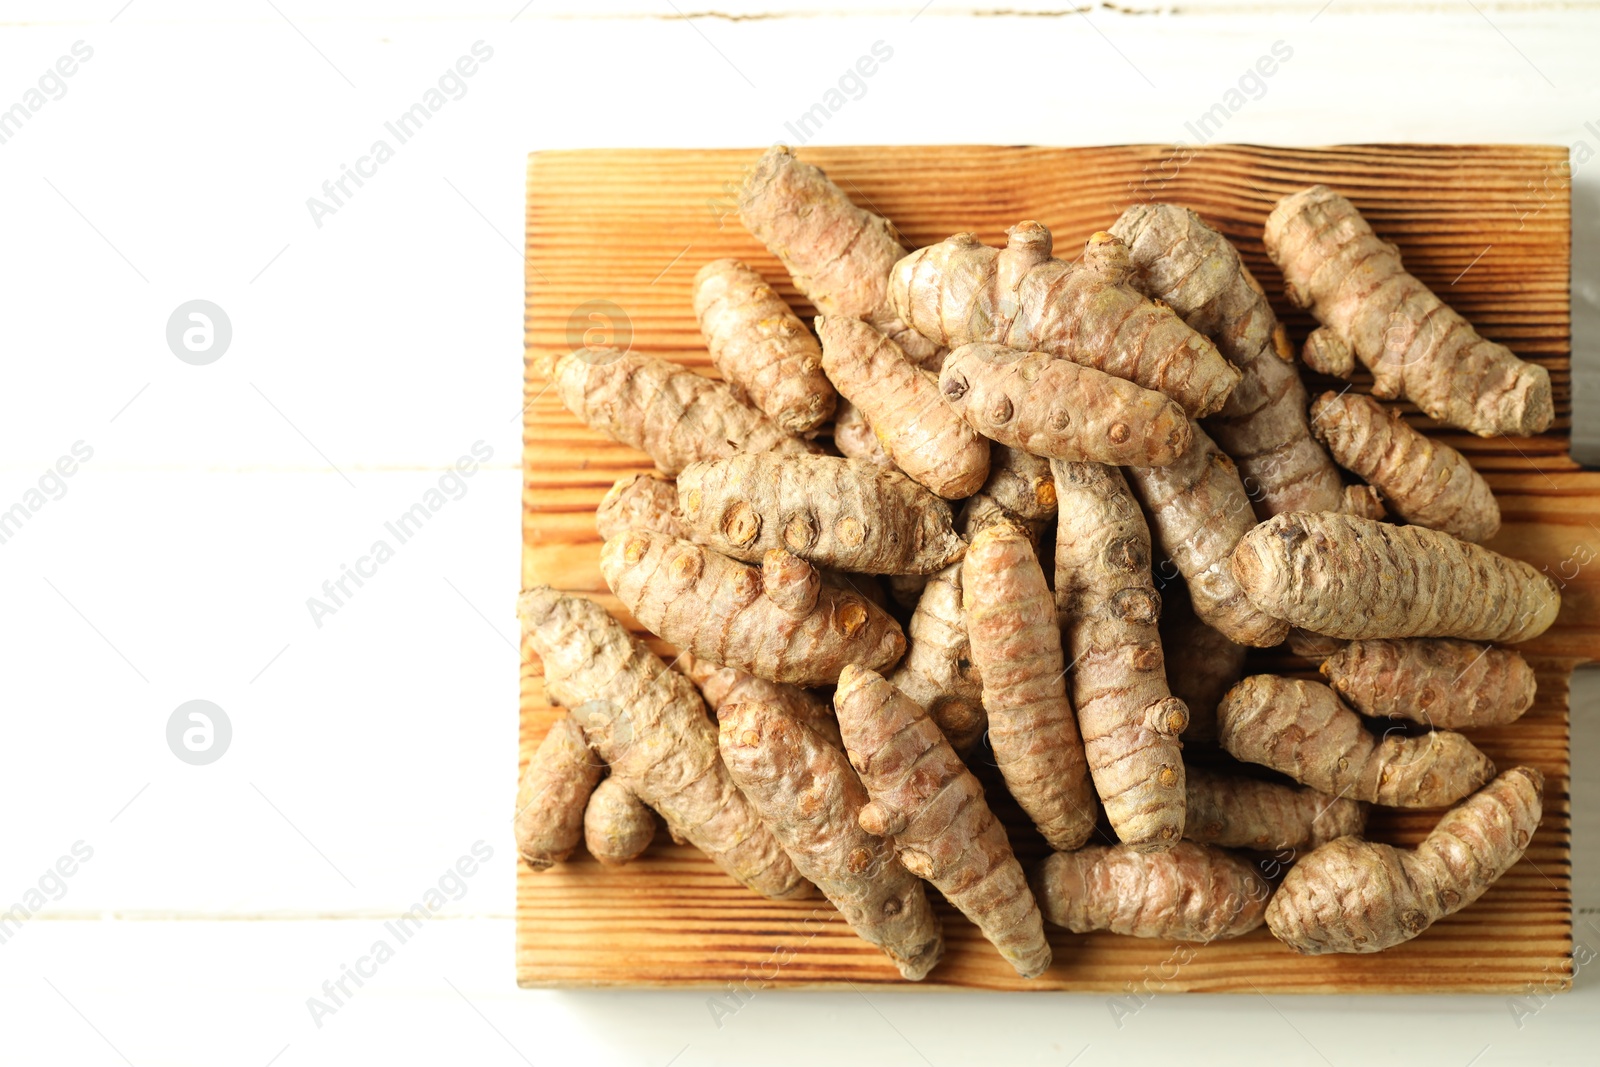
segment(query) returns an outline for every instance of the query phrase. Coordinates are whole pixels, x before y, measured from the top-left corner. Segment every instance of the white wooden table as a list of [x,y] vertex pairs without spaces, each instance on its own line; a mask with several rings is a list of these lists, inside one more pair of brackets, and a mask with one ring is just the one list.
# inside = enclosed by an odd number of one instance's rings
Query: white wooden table
[[[1175,1050],[1191,1061],[1336,1064],[1554,1062],[1593,1044],[1600,966],[1581,969],[1573,993],[1553,998],[1158,998],[1131,1011],[1102,997],[761,995],[718,1025],[703,993],[519,993],[512,982],[510,792],[515,755],[522,183],[525,152],[542,147],[974,142],[1079,144],[1179,140],[1208,111],[1207,140],[1310,144],[1350,141],[1519,141],[1574,145],[1576,243],[1573,287],[1580,457],[1600,451],[1595,349],[1600,337],[1600,10],[1478,3],[1431,15],[1348,3],[1184,4],[1183,14],[1112,10],[980,17],[947,3],[876,6],[845,16],[750,2],[685,19],[686,3],[489,3],[466,15],[441,2],[312,5],[302,1],[27,3],[0,6],[0,345],[0,513],[20,502],[27,516],[0,528],[0,603],[5,604],[7,741],[0,753],[0,897],[32,913],[0,915],[0,1061],[130,1064],[585,1061],[594,1063],[917,1062],[1106,1063]],[[1575,907],[1580,962],[1600,951],[1600,787],[1581,770],[1600,762],[1600,679],[1580,673],[1573,692]],[[206,366],[180,361],[167,342],[168,317],[195,298],[218,304],[232,325],[228,350]],[[167,747],[168,718],[194,698],[224,708],[233,737],[217,762],[190,766]],[[335,601],[323,589],[443,478],[446,498],[424,528]],[[370,946],[444,878],[441,914],[379,964]],[[893,54],[798,139],[793,126],[879,41]],[[440,105],[403,144],[385,129],[435,88]],[[1259,83],[1239,79],[1278,43],[1292,54]],[[493,854],[467,877],[446,874],[481,841]],[[489,458],[459,482],[447,470],[475,447]]]

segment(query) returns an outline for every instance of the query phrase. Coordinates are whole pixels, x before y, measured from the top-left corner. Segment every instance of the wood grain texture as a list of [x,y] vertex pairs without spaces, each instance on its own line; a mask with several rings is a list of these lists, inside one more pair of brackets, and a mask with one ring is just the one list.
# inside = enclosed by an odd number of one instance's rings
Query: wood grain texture
[[[1600,657],[1600,475],[1581,471],[1570,458],[1569,200],[1565,148],[1389,145],[1308,149],[1136,146],[1078,149],[975,147],[818,148],[802,150],[861,203],[890,217],[913,248],[967,229],[998,245],[1006,227],[1028,217],[1048,224],[1064,259],[1137,199],[1189,204],[1236,242],[1298,343],[1313,324],[1287,304],[1260,238],[1264,218],[1280,195],[1319,181],[1349,195],[1381,235],[1399,245],[1408,268],[1466,316],[1482,334],[1549,368],[1555,388],[1557,425],[1537,438],[1484,440],[1437,428],[1408,408],[1412,424],[1468,453],[1498,494],[1506,522],[1491,547],[1546,568],[1563,584],[1563,610],[1554,628],[1524,649],[1539,670],[1539,697],[1533,710],[1515,724],[1470,735],[1500,766],[1529,763],[1546,774],[1545,817],[1526,857],[1477,903],[1410,942],[1375,956],[1298,957],[1263,931],[1206,947],[1050,930],[1057,962],[1037,981],[1019,980],[971,925],[941,902],[949,950],[922,988],[1252,992],[1521,992],[1570,986],[1572,965],[1567,688],[1574,664]],[[805,319],[813,314],[776,261],[738,222],[732,191],[759,150],[684,151],[626,150],[537,153],[528,171],[523,585],[543,582],[593,597],[642,635],[600,579],[593,510],[616,477],[651,467],[647,458],[586,428],[548,390],[539,361],[590,341],[619,342],[711,373],[689,301],[693,274],[708,259],[736,255],[768,278]],[[692,848],[672,846],[663,835],[643,859],[617,872],[583,855],[547,873],[518,873],[516,970],[523,986],[907,986],[881,953],[857,939],[825,901],[770,902],[746,892]],[[539,658],[523,647],[520,768],[559,712],[545,701]],[[1417,842],[1439,813],[1375,811],[1369,836],[1402,846]],[[997,806],[1025,863],[1043,855],[1046,846],[1003,796]],[[1304,668],[1269,653],[1257,658],[1262,669]],[[660,654],[675,650],[648,636]]]

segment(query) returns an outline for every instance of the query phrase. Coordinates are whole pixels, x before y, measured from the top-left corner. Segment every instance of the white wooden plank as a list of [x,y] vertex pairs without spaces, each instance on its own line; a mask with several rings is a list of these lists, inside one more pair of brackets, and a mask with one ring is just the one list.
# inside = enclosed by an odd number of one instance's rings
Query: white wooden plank
[[[894,53],[817,135],[830,142],[1097,143],[1178,139],[1279,41],[1294,53],[1215,134],[1223,139],[1296,144],[1380,140],[1584,141],[1600,152],[1600,86],[1589,72],[1600,12],[1541,10],[1375,20],[1277,9],[1263,14],[1170,18],[1099,12],[1092,18],[782,19],[686,24],[656,20],[327,20],[315,24],[315,49],[286,25],[218,19],[204,23],[203,46],[169,29],[175,8],[141,2],[113,26],[35,25],[0,35],[0,62],[13,71],[43,70],[81,37],[96,54],[6,146],[0,194],[29,209],[12,213],[0,268],[14,376],[0,403],[0,460],[23,475],[107,420],[148,384],[118,420],[117,447],[100,455],[106,467],[352,467],[431,464],[463,438],[512,441],[505,401],[519,385],[523,153],[542,147],[627,144],[760,145],[780,139],[879,40]],[[317,228],[305,203],[388,132],[384,129],[480,38],[495,54],[420,133]],[[200,296],[222,305],[235,325],[231,350],[209,367],[184,365],[165,347],[165,323],[178,304]],[[1594,248],[1600,221],[1600,166],[1578,171],[1580,351],[1592,350],[1600,311]],[[991,69],[1022,42],[1041,59]]]
[[[4,547],[0,594],[11,615],[6,661],[19,665],[6,746],[0,746],[0,806],[28,816],[11,820],[0,856],[0,893],[20,893],[79,838],[96,850],[58,907],[81,915],[109,911],[348,914],[403,911],[414,891],[480,837],[496,850],[494,890],[472,896],[473,912],[510,914],[512,782],[515,774],[517,707],[514,596],[518,582],[519,476],[509,469],[480,470],[405,544],[385,526],[440,485],[437,472],[354,472],[355,489],[333,474],[107,474],[91,464]],[[232,745],[219,761],[201,767],[182,763],[167,747],[166,723],[179,704],[199,697],[220,704],[233,724]],[[395,552],[334,614],[314,623],[306,601],[356,563],[381,539]]]
[[[1196,996],[1151,998],[1143,1007],[1128,997],[964,994],[758,992],[737,1012],[718,1011],[713,990],[638,993],[516,991],[510,977],[508,920],[435,920],[402,945],[381,922],[38,922],[26,928],[0,951],[0,987],[8,1007],[0,1048],[7,1062],[97,1064],[173,1065],[266,1064],[281,1053],[276,1065],[372,1063],[583,1063],[601,1065],[814,1064],[839,1060],[890,1067],[974,1062],[1087,1067],[1166,1058],[1180,1040],[1186,1064],[1238,1064],[1241,1044],[1271,1063],[1392,1065],[1574,1062],[1573,1053],[1591,1040],[1600,984],[1585,974],[1574,994],[1553,998],[1372,997]],[[311,996],[332,1003],[320,986],[359,964],[371,975],[316,1026],[306,1002]],[[381,939],[394,953],[383,965],[362,961]]]
[[[728,21],[757,18],[790,20],[868,15],[878,17],[968,19],[974,16],[993,17],[994,9],[955,0],[878,0],[864,4],[848,4],[838,0],[720,0],[696,5],[668,4],[643,0],[513,0],[461,11],[435,0],[390,0],[381,6],[381,16],[387,20],[472,21],[575,20]],[[1135,0],[1125,3],[1092,2],[1068,5],[1049,0],[1016,0],[1005,5],[1002,12],[1040,18],[1116,17],[1123,15],[1193,20],[1222,15],[1260,16],[1284,13],[1305,16],[1340,17],[1449,12],[1471,14],[1474,5],[1465,0],[1272,0]],[[12,0],[7,11],[14,20],[88,25],[105,22],[113,13],[125,25],[180,20],[193,22],[282,24],[283,16],[248,5],[222,7],[199,0],[157,0],[123,12],[84,0],[50,4],[49,0]],[[323,3],[278,5],[296,25],[323,25],[374,19],[374,8],[363,0],[331,0]],[[1594,6],[1594,0],[1484,0],[1475,7],[1492,16],[1544,13],[1559,14]]]

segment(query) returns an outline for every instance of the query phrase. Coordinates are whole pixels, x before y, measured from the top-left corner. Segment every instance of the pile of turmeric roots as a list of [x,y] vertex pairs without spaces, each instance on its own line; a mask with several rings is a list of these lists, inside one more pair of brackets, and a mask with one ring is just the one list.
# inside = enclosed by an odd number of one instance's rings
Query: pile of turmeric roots
[[[1534,672],[1510,645],[1543,633],[1560,607],[1557,586],[1536,568],[1480,546],[1501,524],[1494,493],[1460,453],[1413,430],[1387,402],[1406,399],[1440,424],[1485,436],[1539,433],[1554,417],[1548,373],[1486,340],[1415,278],[1343,195],[1319,185],[1283,198],[1266,221],[1265,244],[1294,302],[1317,319],[1300,358],[1324,376],[1370,371],[1370,396],[1347,389],[1309,398],[1285,330],[1233,245],[1191,209],[1139,203],[1066,262],[1041,223],[1020,221],[997,250],[967,232],[910,252],[887,220],[856,205],[817,168],[776,146],[744,176],[739,216],[820,313],[811,330],[760,274],[734,259],[707,263],[695,278],[694,307],[720,381],[637,352],[582,348],[549,363],[562,402],[592,427],[651,455],[660,471],[618,481],[597,512],[604,578],[634,619],[683,653],[666,664],[596,603],[539,586],[522,592],[519,615],[553,701],[569,709],[528,762],[515,833],[523,861],[544,870],[585,845],[602,864],[624,864],[646,850],[660,820],[752,891],[777,899],[821,893],[910,980],[930,974],[945,946],[927,884],[970,919],[1021,976],[1038,976],[1052,963],[1043,925],[1206,943],[1261,926],[1299,953],[1381,951],[1470,904],[1522,856],[1541,818],[1542,775],[1526,766],[1500,771],[1460,730],[1510,723],[1533,704]],[[1367,807],[1442,808],[1435,830],[1410,851],[1363,839]],[[1002,788],[1053,851],[1025,870],[991,804]],[[1324,681],[1242,672],[1246,649],[1283,646],[1321,665]],[[1255,853],[1277,854],[1268,879]]]

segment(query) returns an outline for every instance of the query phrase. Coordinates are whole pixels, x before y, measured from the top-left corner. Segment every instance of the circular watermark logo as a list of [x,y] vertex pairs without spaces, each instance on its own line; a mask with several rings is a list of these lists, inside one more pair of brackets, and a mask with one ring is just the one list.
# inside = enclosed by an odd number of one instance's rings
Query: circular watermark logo
[[569,317],[566,329],[566,345],[591,364],[602,365],[613,361],[630,350],[633,334],[631,319],[623,309],[612,301],[600,299],[587,301],[575,308]]
[[166,729],[166,737],[170,749],[183,762],[198,766],[210,764],[221,758],[230,746],[232,733],[231,722],[222,708],[214,703],[204,700],[190,700],[178,706],[169,718]]
[[166,334],[169,347],[179,359],[192,365],[206,365],[216,361],[226,352],[231,342],[231,321],[221,307],[207,300],[191,300],[180,305],[172,313],[167,323]]

